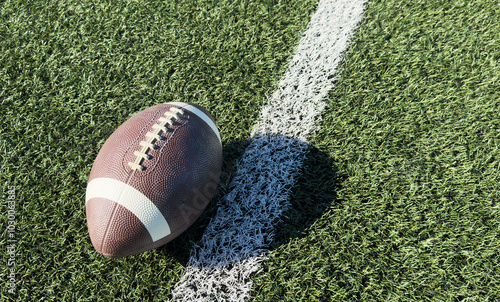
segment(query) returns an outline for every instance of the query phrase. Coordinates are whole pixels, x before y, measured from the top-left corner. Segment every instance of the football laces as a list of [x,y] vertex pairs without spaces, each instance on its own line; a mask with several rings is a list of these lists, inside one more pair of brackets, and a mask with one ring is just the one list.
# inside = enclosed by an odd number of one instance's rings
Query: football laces
[[178,108],[172,107],[167,111],[163,114],[165,115],[159,118],[157,123],[152,126],[152,132],[147,132],[145,136],[147,139],[142,141],[138,144],[142,147],[140,151],[135,151],[134,154],[136,158],[134,162],[128,162],[128,165],[131,169],[143,171],[146,168],[141,164],[144,160],[148,160],[152,158],[152,156],[148,154],[148,150],[155,149],[158,147],[154,142],[162,140],[161,134],[169,131],[166,125],[173,125],[173,121],[180,119],[179,115],[183,115],[184,111]]

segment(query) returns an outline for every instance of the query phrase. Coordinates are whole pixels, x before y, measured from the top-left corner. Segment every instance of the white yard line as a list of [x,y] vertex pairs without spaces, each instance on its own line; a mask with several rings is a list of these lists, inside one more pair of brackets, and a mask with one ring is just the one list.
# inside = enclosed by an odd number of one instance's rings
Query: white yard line
[[351,36],[362,16],[366,0],[320,0],[315,12],[277,89],[262,109],[259,121],[252,131],[251,141],[237,167],[237,171],[229,186],[228,193],[221,202],[217,213],[208,226],[200,242],[195,246],[183,276],[172,292],[173,301],[243,301],[249,298],[253,285],[251,277],[261,269],[261,262],[265,259],[268,246],[272,241],[274,232],[273,227],[289,204],[289,193],[296,181],[308,149],[307,141],[316,130],[329,93],[333,87],[333,81],[343,54],[346,50]]

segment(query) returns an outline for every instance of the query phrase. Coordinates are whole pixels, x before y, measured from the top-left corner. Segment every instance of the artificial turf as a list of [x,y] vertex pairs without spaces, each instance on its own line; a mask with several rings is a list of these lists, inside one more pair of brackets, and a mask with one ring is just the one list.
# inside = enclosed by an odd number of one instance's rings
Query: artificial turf
[[313,150],[300,181],[294,191],[293,206],[281,228],[281,238],[265,264],[265,273],[257,276],[256,301],[500,301],[500,63],[500,16],[497,3],[489,1],[386,1],[369,2],[362,23],[354,38],[355,43],[348,52],[326,112],[321,129],[313,139]]
[[[262,105],[273,90],[315,6],[315,1],[201,1],[3,1],[0,10],[0,120],[1,250],[2,256],[0,301],[165,301],[181,275],[193,243],[200,237],[215,209],[216,199],[222,196]],[[262,273],[255,276],[255,301],[500,301],[500,196],[499,190],[500,98],[500,12],[495,1],[427,0],[406,1],[378,0],[368,3],[363,22],[353,39],[318,133],[312,139],[310,152],[283,223],[277,225],[277,237]],[[200,220],[186,233],[165,247],[125,259],[106,259],[93,250],[86,229],[84,198],[87,176],[101,144],[130,115],[151,105],[170,101],[191,101],[205,106],[216,118],[224,143],[224,172],[218,196]],[[16,186],[16,294],[7,293],[8,267],[7,199],[9,186]]]
[[[234,162],[244,149],[246,139],[263,103],[279,78],[314,7],[314,1],[274,1],[2,1],[0,9],[0,138],[2,201],[1,252],[2,256],[0,300],[37,301],[167,301],[171,290],[181,276],[190,252],[191,244],[199,238],[215,209],[213,201],[203,218],[179,239],[157,250],[125,259],[106,259],[93,249],[86,229],[85,208],[85,191],[88,174],[99,149],[110,134],[132,114],[155,104],[173,101],[193,102],[206,107],[215,117],[223,139],[225,160],[220,192],[234,170]],[[8,259],[7,205],[8,189],[15,185],[17,254],[16,259],[15,294],[8,293]]]

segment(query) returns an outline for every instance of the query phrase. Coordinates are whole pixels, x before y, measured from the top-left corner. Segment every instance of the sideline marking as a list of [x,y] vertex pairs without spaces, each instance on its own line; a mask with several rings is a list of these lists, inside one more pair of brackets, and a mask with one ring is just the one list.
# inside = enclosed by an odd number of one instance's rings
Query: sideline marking
[[327,97],[333,86],[333,81],[343,54],[349,43],[349,39],[357,25],[361,20],[366,0],[320,0],[316,12],[312,15],[311,20],[298,45],[295,54],[277,88],[261,111],[260,120],[253,129],[251,141],[237,166],[236,176],[232,180],[228,188],[228,193],[221,201],[216,215],[208,225],[202,238],[193,250],[184,274],[172,292],[173,301],[243,301],[249,299],[254,284],[250,277],[261,270],[261,262],[266,259],[266,253],[274,234],[273,227],[289,204],[289,192],[295,183],[308,150],[307,140],[317,129],[321,114],[326,105]]

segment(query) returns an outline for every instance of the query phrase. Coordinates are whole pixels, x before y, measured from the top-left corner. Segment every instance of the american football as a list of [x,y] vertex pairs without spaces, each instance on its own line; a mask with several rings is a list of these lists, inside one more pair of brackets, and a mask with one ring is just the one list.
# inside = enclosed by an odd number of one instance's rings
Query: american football
[[201,106],[188,103],[173,102],[153,106],[134,115],[120,126],[106,141],[100,150],[95,160],[89,176],[86,193],[86,211],[88,230],[94,248],[103,255],[109,257],[123,257],[141,253],[162,246],[182,233],[198,218],[209,202],[216,190],[222,164],[222,146],[220,136],[213,117]]

